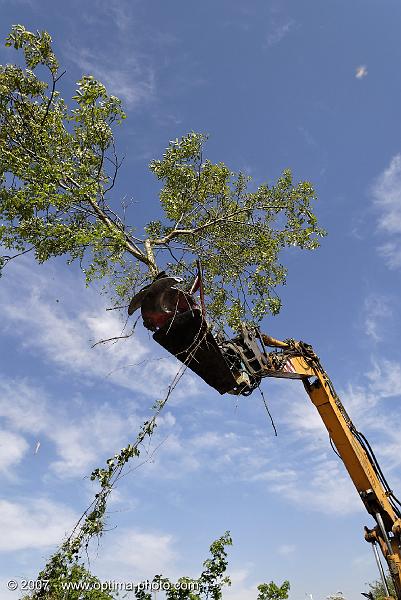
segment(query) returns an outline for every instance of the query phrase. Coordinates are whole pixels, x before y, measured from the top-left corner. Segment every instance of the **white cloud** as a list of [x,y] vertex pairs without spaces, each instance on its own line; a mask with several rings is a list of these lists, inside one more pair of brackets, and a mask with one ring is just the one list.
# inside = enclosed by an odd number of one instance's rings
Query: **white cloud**
[[178,555],[174,547],[175,542],[173,536],[167,533],[145,531],[136,529],[125,530],[120,528],[117,535],[108,537],[108,545],[100,554],[100,558],[93,562],[95,571],[101,579],[117,579],[128,575],[130,581],[138,582],[145,579],[151,580],[155,574],[161,573],[169,577],[174,577],[177,573],[175,565]]
[[7,473],[14,467],[21,462],[29,447],[29,445],[23,437],[10,431],[0,430],[0,471]]
[[[117,30],[118,40],[122,44],[128,40],[138,36],[138,27],[136,27],[138,20],[138,14],[135,10],[136,0],[94,0],[91,4],[87,6],[83,5],[82,20],[96,29],[105,24],[110,28],[114,26]],[[135,27],[135,34],[132,33]]]
[[[127,437],[127,420],[105,405],[90,415],[84,415],[69,422],[65,419],[56,421],[53,427],[46,432],[48,437],[54,442],[59,458],[51,463],[52,470],[61,477],[72,476],[86,473],[95,466],[99,455],[106,453],[114,453],[114,449],[123,445],[128,441],[124,434],[125,433]],[[130,418],[128,422],[132,422],[132,431],[136,433],[141,421]]]
[[[222,433],[217,430],[205,430],[201,433],[187,434],[183,428],[178,426],[164,441],[161,450],[154,458],[147,470],[147,476],[160,478],[179,479],[196,472],[201,473],[217,474],[223,481],[256,481],[255,474],[266,468],[270,459],[266,456],[268,444],[263,437],[259,439],[252,431],[246,434],[230,431]],[[154,438],[152,446],[156,447],[165,436],[164,430],[160,430]]]
[[365,334],[371,338],[376,342],[382,340],[383,334],[382,335],[383,322],[391,317],[393,313],[390,305],[390,301],[386,296],[375,294],[371,294],[365,299],[364,306],[364,311],[365,315],[364,320],[364,328]]
[[7,379],[4,375],[0,380],[0,417],[3,417],[15,429],[24,433],[37,434],[47,427],[49,419],[48,402],[43,391],[40,389],[32,387],[25,381],[20,381]]
[[[211,474],[215,473],[221,481],[241,481],[253,486],[265,487],[269,494],[274,493],[287,502],[328,514],[343,514],[361,510],[362,506],[352,484],[341,462],[332,456],[327,432],[314,407],[287,397],[285,401],[280,394],[287,429],[285,434],[293,438],[279,443],[252,430],[246,432],[240,429],[236,432],[231,431],[224,434],[217,431],[206,430],[191,436],[183,437],[180,428],[168,438],[147,472],[151,476],[179,478],[186,476],[190,473],[207,471]],[[232,423],[233,428],[239,426]],[[309,410],[304,410],[305,404]],[[305,489],[305,479],[308,483]]]
[[[79,416],[74,416],[71,406],[67,407],[62,402],[56,403],[40,389],[16,380],[7,381],[4,377],[0,382],[0,415],[16,433],[9,432],[3,440],[8,441],[3,458],[2,437],[0,433],[0,466],[4,457],[4,469],[7,465],[6,460],[12,459],[20,461],[26,452],[28,446],[19,433],[24,433],[35,439],[41,438],[41,456],[49,454],[50,469],[60,477],[82,476],[96,466],[96,461],[104,454],[114,454],[116,448],[126,444],[128,440],[135,436],[142,420],[131,408],[124,415],[117,409],[112,409],[106,402],[95,408],[81,406]],[[51,442],[57,453],[47,451],[48,445],[44,441]]]
[[[328,433],[315,407],[309,402],[306,394],[294,387],[284,395],[280,395],[282,410],[281,417],[288,428],[286,433],[294,438],[282,452],[286,459],[274,452],[270,457],[276,466],[272,469],[270,465],[254,474],[253,480],[264,482],[269,490],[276,493],[282,498],[298,506],[329,514],[349,514],[364,509],[351,480],[340,460],[336,458],[330,447]],[[380,445],[374,444],[377,453],[390,480],[394,483],[394,478],[390,473],[400,461],[400,441],[388,431],[388,418],[395,422],[401,417],[396,408],[390,416],[388,406],[382,405],[386,399],[401,393],[401,367],[398,363],[382,360],[373,364],[372,369],[364,375],[366,384],[362,386],[353,385],[338,391],[345,407],[358,429],[364,431],[368,436],[372,433],[381,440]]]
[[[241,481],[253,486],[264,487],[269,494],[274,493],[282,500],[301,507],[332,515],[343,515],[364,510],[363,506],[342,463],[332,452],[327,431],[319,414],[310,402],[300,385],[281,382],[271,393],[271,403],[281,407],[278,422],[280,435],[277,440],[262,435],[261,431],[247,430],[240,418],[226,423],[233,429],[223,434],[217,430],[206,430],[183,437],[180,427],[166,441],[149,470],[151,476],[180,478],[195,472],[215,473],[221,481]],[[366,385],[349,387],[340,394],[349,413],[362,431],[373,430],[386,437],[386,432],[382,424],[380,403],[391,394],[395,393],[396,385],[401,382],[401,372],[397,366],[382,361],[365,375]],[[386,452],[380,453],[387,467],[393,467],[396,456],[400,456],[399,442],[387,437]],[[387,388],[382,379],[390,381]],[[288,386],[285,396],[283,385]]]
[[383,359],[380,361],[375,361],[373,364],[373,369],[366,374],[370,382],[370,388],[373,395],[377,398],[382,399],[401,396],[401,366],[398,362],[390,360]]
[[362,510],[362,504],[349,477],[345,473],[345,469],[338,461],[325,458],[316,464],[311,463],[309,468],[303,464],[296,478],[289,480],[285,478],[271,486],[271,489],[296,505],[319,511],[329,515],[343,515]]
[[319,145],[316,139],[312,134],[306,127],[302,126],[298,126],[297,130],[300,134],[304,140],[307,145],[308,146],[312,148],[317,148]]
[[[86,290],[77,276],[66,272],[63,279],[55,278],[54,270],[48,265],[38,267],[27,261],[12,266],[2,279],[0,305],[3,317],[0,328],[22,344],[25,358],[30,353],[40,358],[50,370],[57,366],[56,376],[64,380],[72,375],[86,385],[111,383],[145,396],[145,402],[136,395],[118,404],[103,401],[95,406],[78,398],[53,398],[32,381],[3,377],[0,381],[0,413],[15,437],[4,452],[4,462],[23,460],[26,447],[21,435],[31,437],[31,445],[41,440],[40,457],[49,456],[51,470],[61,478],[87,474],[105,454],[110,455],[135,437],[153,402],[164,396],[180,365],[174,358],[160,358],[150,354],[158,352],[158,347],[151,341],[149,346],[136,337],[90,348],[94,341],[119,335],[123,326],[115,311],[106,312],[104,304],[94,290]],[[197,392],[196,378],[186,372],[171,400],[172,405]],[[166,414],[160,418],[158,431],[166,436],[174,426],[174,416]],[[188,471],[196,466],[191,458],[180,462],[184,470]],[[108,393],[113,395],[113,388],[109,385]],[[0,466],[2,456],[0,447]],[[172,438],[171,448],[174,455]]]
[[[104,303],[96,291],[85,289],[77,276],[67,274],[55,284],[54,270],[49,266],[34,266],[29,260],[15,265],[3,276],[0,303],[3,318],[0,328],[14,336],[19,336],[24,348],[46,358],[48,362],[55,364],[65,373],[74,373],[85,377],[86,383],[91,379],[113,383],[133,391],[138,391],[155,399],[164,394],[181,365],[174,358],[157,356],[158,347],[152,341],[149,346],[139,339],[140,325],[133,336],[114,343],[101,344],[91,349],[92,344],[100,340],[122,335],[123,323],[115,311],[106,311]],[[185,392],[186,398],[197,391],[196,379],[185,373]],[[124,333],[133,325],[131,321]],[[178,388],[175,396],[181,392]]]
[[282,555],[283,556],[287,556],[294,553],[296,549],[296,546],[293,544],[283,544],[278,547],[278,554]]
[[106,86],[108,92],[122,99],[131,110],[138,107],[154,99],[156,86],[155,73],[152,67],[145,62],[144,57],[138,58],[131,52],[122,59],[117,58],[118,53],[111,56],[107,54],[102,54],[102,60],[99,60],[99,55],[88,48],[76,48],[69,46],[66,51],[70,60],[86,75],[93,75]]
[[399,239],[398,241],[387,242],[379,246],[378,250],[381,257],[383,258],[390,269],[397,269],[401,267],[401,247]]
[[[29,385],[27,381],[7,380],[4,376],[0,381],[0,414],[10,431],[4,432],[4,438],[0,430],[0,471],[20,462],[26,455],[28,445],[21,434],[31,437],[32,454],[37,439],[41,440],[40,454],[42,458],[48,458],[49,469],[60,478],[80,477],[89,473],[100,461],[112,455],[121,447],[134,440],[145,418],[144,411],[128,402],[112,406],[105,401],[97,406],[80,404],[74,407],[74,400],[67,405],[62,397],[58,402],[53,399],[40,388]],[[139,462],[150,457],[156,463],[154,468],[151,464],[146,472],[151,477],[155,468],[160,469],[162,477],[177,477],[197,469],[199,465],[195,457],[191,453],[187,456],[185,452],[185,445],[172,433],[175,427],[175,418],[169,411],[158,417],[158,425],[151,448],[143,452]],[[165,439],[162,450],[152,458],[151,453]],[[159,454],[163,454],[163,458],[159,464]]]
[[115,25],[120,32],[125,33],[133,24],[132,14],[129,8],[134,4],[133,2],[125,3],[120,0],[96,0],[96,4],[98,8],[98,11],[91,10],[91,16],[95,12],[97,15],[102,12],[107,15],[108,19]]
[[232,583],[231,587],[226,587],[223,595],[226,600],[255,600],[257,593],[257,586],[260,582],[249,584],[247,580],[249,579],[249,569],[234,569],[233,571],[229,570],[229,575]]
[[271,47],[280,43],[289,33],[293,28],[295,24],[295,21],[291,20],[284,23],[279,24],[273,23],[271,30],[267,35],[266,39],[266,43],[267,47]]
[[401,154],[397,154],[392,159],[389,166],[384,171],[376,180],[372,188],[374,200],[374,205],[378,214],[377,222],[379,231],[386,235],[388,239],[378,248],[379,252],[383,257],[390,268],[396,268],[401,266]]
[[[289,502],[326,512],[352,512],[361,504],[340,462],[332,458],[327,432],[315,408],[309,403],[302,386],[288,382],[278,382],[272,392],[272,402],[280,407],[279,422],[293,438],[288,442],[276,441],[251,427],[246,427],[239,417],[227,423],[224,434],[218,428],[188,429],[176,425],[172,414],[163,416],[149,449],[149,464],[141,472],[151,476],[180,478],[205,470],[226,480],[237,480],[265,487]],[[133,340],[107,348],[96,347],[95,362],[87,340],[116,334],[121,325],[114,313],[107,313],[104,319],[100,317],[99,300],[91,293],[82,291],[75,278],[66,278],[65,284],[54,284],[43,266],[38,277],[36,270],[24,266],[17,269],[15,283],[6,282],[2,289],[2,309],[8,320],[8,332],[20,336],[28,350],[45,355],[49,364],[57,364],[65,374],[72,373],[99,381],[114,367],[116,372],[107,379],[128,389],[154,394],[163,381],[167,382],[176,367],[172,360],[159,363],[148,362],[149,350],[141,341],[132,346]],[[67,410],[64,399],[54,403],[42,390],[32,387],[28,381],[11,382],[4,379],[0,382],[0,415],[6,419],[8,428],[16,435],[41,439],[41,459],[48,451],[48,441],[57,451],[49,457],[50,469],[60,477],[87,474],[101,456],[111,454],[134,436],[143,419],[137,405],[112,406],[104,402],[95,408],[81,404],[78,411]],[[358,426],[379,429],[378,402],[399,392],[401,388],[401,370],[398,364],[380,360],[366,377],[367,385],[350,387],[344,392],[344,403],[352,418],[357,417]],[[125,371],[126,365],[132,363],[131,351],[135,348],[148,364],[136,379]],[[385,457],[388,464],[395,464],[391,454],[400,451],[394,439]],[[308,493],[301,493],[304,478],[308,477]],[[153,456],[152,451],[160,442],[163,447]],[[191,393],[191,386],[184,386],[183,394]]]
[[388,168],[378,177],[373,190],[375,198],[375,204],[382,212],[378,222],[380,228],[384,231],[391,234],[401,234],[401,154],[397,154],[392,159]]
[[[325,427],[319,414],[313,405],[308,401],[308,397],[302,388],[297,385],[297,388],[293,387],[283,399],[288,409],[283,418],[285,423],[295,432],[297,436],[302,437],[306,435],[311,438],[318,439],[326,438],[327,435]],[[286,382],[290,384],[291,382]]]
[[36,548],[47,548],[53,545],[58,545],[60,541],[71,528],[78,518],[71,509],[62,504],[56,503],[46,499],[35,499],[27,498],[17,502],[11,502],[0,498],[0,529],[2,533],[0,540],[0,552],[10,552]]

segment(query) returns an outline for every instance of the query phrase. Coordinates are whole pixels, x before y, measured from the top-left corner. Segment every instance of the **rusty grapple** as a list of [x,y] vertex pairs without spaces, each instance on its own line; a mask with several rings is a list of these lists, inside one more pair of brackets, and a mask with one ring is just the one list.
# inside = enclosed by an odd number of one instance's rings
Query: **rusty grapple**
[[221,394],[228,393],[248,395],[260,384],[261,377],[267,366],[267,355],[259,348],[260,333],[255,329],[243,327],[241,333],[233,339],[228,339],[222,335],[214,336],[206,320],[204,311],[193,294],[197,287],[195,282],[191,287],[191,291],[183,290],[183,279],[161,272],[152,283],[141,290],[132,298],[128,310],[129,316],[140,308],[144,326],[153,333],[153,339]]

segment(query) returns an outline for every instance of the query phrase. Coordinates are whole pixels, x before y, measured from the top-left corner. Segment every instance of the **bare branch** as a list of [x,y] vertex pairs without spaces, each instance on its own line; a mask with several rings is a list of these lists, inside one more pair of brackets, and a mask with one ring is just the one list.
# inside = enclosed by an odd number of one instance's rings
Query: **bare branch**
[[92,345],[91,348],[93,348],[100,344],[103,344],[112,341],[116,341],[116,340],[128,338],[132,336],[133,332],[132,330],[132,332],[126,335],[121,336],[117,336],[106,339],[101,340]]

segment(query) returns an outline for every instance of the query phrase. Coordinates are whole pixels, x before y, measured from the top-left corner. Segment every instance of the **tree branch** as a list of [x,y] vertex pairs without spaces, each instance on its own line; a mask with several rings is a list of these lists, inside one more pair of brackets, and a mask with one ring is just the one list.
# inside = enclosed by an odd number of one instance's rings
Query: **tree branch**
[[[152,273],[156,269],[155,263],[150,260],[148,256],[143,253],[129,238],[127,233],[119,228],[107,215],[99,205],[90,195],[86,195],[85,197],[93,209],[97,216],[111,231],[116,232],[123,233],[125,238],[125,246],[127,251],[140,261],[147,265]],[[80,189],[80,185],[70,176],[66,176],[66,180],[68,181],[78,189]],[[60,182],[60,186],[69,191],[72,189]]]
[[46,108],[44,116],[41,123],[42,128],[44,124],[48,115],[51,104],[54,96],[56,83],[61,79],[66,72],[67,71],[64,71],[56,78],[55,79],[53,73],[52,76],[52,80],[53,78],[52,86],[52,90]]
[[[177,229],[175,228],[162,238],[150,240],[151,245],[166,245],[174,238],[181,235],[188,236],[193,235],[211,227],[221,222],[233,222],[229,220],[238,215],[238,213],[248,212],[255,209],[244,208],[242,209],[238,209],[234,212],[230,214],[226,214],[191,229]],[[286,208],[286,206],[268,206],[254,207],[260,210],[277,209]],[[244,223],[236,221],[236,222],[245,226],[248,224],[244,222]]]

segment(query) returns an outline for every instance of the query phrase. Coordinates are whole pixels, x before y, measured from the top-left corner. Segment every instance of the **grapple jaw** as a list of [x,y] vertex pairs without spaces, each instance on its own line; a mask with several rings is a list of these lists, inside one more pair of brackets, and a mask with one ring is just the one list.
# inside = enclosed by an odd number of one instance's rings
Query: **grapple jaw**
[[180,279],[172,277],[161,276],[137,294],[130,303],[129,315],[140,307],[145,327],[154,332],[153,339],[220,393],[249,394],[259,385],[266,362],[266,354],[261,351],[257,342],[257,334],[252,330],[245,328],[239,336],[231,340],[221,336],[214,337],[198,304],[192,293],[186,292],[179,288]]

